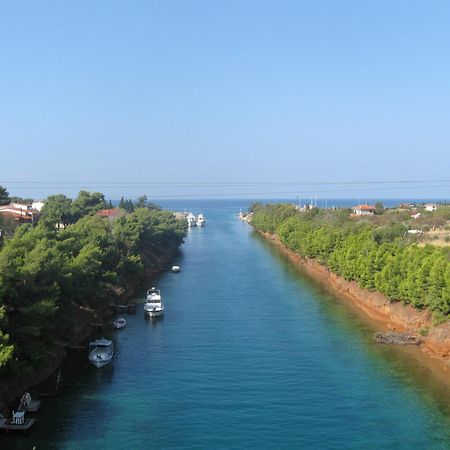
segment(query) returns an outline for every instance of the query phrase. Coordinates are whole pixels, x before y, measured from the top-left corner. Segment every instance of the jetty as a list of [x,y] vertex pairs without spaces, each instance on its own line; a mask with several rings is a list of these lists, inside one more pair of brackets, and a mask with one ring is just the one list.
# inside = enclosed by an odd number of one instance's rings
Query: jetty
[[0,430],[3,430],[8,432],[11,431],[27,431],[32,427],[36,420],[37,419],[31,418],[25,418],[24,417],[23,422],[17,422],[15,418],[11,419],[0,418]]

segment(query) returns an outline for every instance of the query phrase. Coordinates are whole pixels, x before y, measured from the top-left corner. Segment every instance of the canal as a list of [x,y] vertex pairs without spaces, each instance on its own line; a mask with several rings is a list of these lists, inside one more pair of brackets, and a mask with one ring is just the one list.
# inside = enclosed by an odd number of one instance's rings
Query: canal
[[[373,330],[341,301],[302,274],[277,250],[235,217],[240,208],[248,207],[247,202],[215,201],[165,205],[206,215],[207,227],[190,231],[177,262],[183,268],[180,274],[165,273],[152,283],[161,289],[166,306],[164,318],[153,321],[145,320],[141,304],[136,315],[127,317],[129,325],[113,335],[117,353],[111,366],[100,369],[90,368],[82,372],[73,391],[64,396],[45,400],[36,425],[28,437],[1,437],[0,447],[16,449],[138,449],[142,448],[161,449],[309,449],[450,448],[450,393],[446,386],[431,376],[429,371],[413,358],[400,350],[374,345]],[[135,300],[143,304],[145,291]]]

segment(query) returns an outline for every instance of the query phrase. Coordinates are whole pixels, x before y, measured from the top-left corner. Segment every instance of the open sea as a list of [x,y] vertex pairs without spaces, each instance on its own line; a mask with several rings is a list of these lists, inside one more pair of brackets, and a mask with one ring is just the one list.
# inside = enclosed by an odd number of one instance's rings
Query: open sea
[[175,210],[205,214],[207,227],[190,231],[175,263],[181,266],[181,274],[167,272],[147,284],[161,288],[166,310],[161,320],[145,321],[142,307],[146,288],[139,293],[137,315],[126,316],[128,324],[125,329],[106,334],[114,338],[116,354],[112,364],[102,369],[89,367],[80,373],[68,395],[45,399],[36,424],[28,436],[0,436],[0,449],[130,449],[450,449],[450,389],[410,354],[399,349],[378,345],[373,342],[374,330],[343,302],[300,273],[283,254],[236,217],[240,209],[247,209],[249,202],[244,200],[179,201],[161,201],[162,206]]

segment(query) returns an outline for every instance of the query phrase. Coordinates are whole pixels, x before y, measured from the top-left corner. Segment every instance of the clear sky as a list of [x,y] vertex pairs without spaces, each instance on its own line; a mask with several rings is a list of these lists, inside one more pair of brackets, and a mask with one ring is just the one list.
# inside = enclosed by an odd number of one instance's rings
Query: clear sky
[[[343,181],[450,180],[450,1],[369,1],[197,0],[124,1],[4,1],[0,5],[0,180],[14,195],[43,196],[57,192],[72,194],[80,187],[103,191],[111,197],[144,193],[152,197],[262,193],[263,197],[318,191],[321,197],[429,197],[450,198],[450,182],[432,182],[394,189],[336,186],[263,186],[259,183]],[[132,186],[112,182],[221,183],[225,186]],[[256,186],[231,186],[227,183],[252,183]],[[22,184],[38,180],[41,185]]]

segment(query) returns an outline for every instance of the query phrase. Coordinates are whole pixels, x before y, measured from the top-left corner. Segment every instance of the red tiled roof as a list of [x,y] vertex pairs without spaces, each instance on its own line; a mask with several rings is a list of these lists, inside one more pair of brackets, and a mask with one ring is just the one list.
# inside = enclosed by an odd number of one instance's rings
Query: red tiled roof
[[377,208],[373,205],[363,204],[361,205],[355,206],[351,209],[358,210],[356,209],[362,210],[371,211],[376,209]]
[[118,208],[114,208],[112,209],[108,209],[100,210],[96,212],[96,216],[105,217],[118,217],[122,215],[123,215],[123,211],[122,211]]

